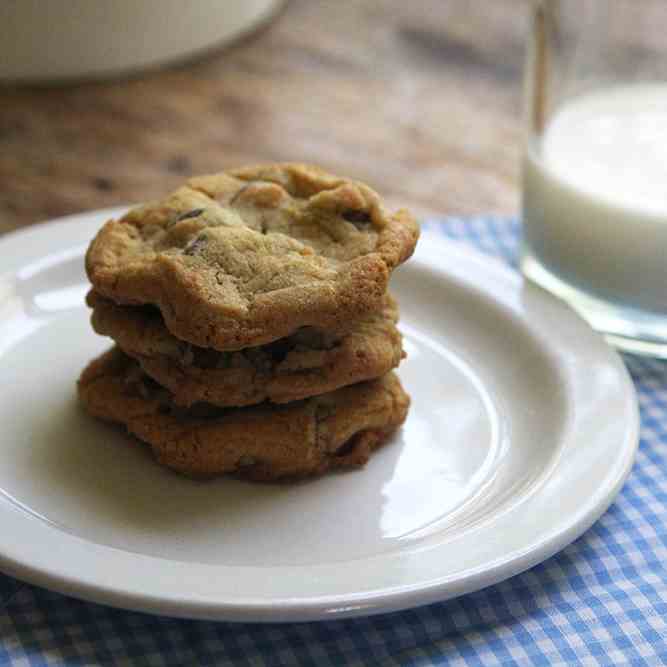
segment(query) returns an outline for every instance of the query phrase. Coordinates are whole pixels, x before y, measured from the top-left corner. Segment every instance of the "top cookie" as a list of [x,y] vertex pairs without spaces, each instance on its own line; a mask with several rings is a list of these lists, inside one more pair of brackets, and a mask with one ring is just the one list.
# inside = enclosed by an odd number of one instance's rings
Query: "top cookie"
[[96,291],[120,304],[154,304],[160,309],[167,328],[177,337],[203,347],[231,350],[260,345],[289,335],[304,325],[334,331],[346,331],[352,322],[380,307],[392,269],[412,255],[419,233],[417,223],[405,209],[389,215],[374,191],[362,183],[333,176],[317,168],[292,163],[227,170],[219,174],[195,178],[162,201],[135,208],[120,219],[108,222],[91,243],[86,258],[87,273]]

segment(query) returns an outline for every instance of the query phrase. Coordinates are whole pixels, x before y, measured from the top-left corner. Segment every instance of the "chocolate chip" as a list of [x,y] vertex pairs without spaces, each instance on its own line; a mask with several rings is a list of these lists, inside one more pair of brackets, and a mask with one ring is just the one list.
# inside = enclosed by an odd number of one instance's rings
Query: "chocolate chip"
[[177,217],[176,222],[180,222],[180,221],[200,216],[204,212],[205,208],[196,208],[181,214]]
[[353,453],[358,443],[358,436],[354,436],[343,444],[339,449],[335,451],[334,456],[337,457],[344,457],[349,455]]
[[207,241],[206,236],[202,234],[200,234],[189,242],[183,251],[183,254],[191,256],[196,254],[206,245]]
[[279,339],[265,346],[265,349],[268,353],[272,361],[277,364],[283,361],[291,350],[293,346],[288,339]]
[[365,229],[371,222],[370,214],[366,211],[354,210],[347,210],[342,213],[342,218],[353,224],[360,230]]

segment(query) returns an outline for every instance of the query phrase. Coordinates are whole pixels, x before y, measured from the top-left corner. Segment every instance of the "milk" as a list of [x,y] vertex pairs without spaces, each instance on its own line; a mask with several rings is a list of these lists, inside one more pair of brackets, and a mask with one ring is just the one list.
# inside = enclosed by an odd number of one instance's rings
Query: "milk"
[[543,283],[545,275],[573,287],[588,296],[645,311],[649,316],[667,312],[667,84],[644,84],[610,88],[585,95],[565,104],[549,124],[539,145],[530,147],[524,165],[524,255],[521,265],[525,273]]

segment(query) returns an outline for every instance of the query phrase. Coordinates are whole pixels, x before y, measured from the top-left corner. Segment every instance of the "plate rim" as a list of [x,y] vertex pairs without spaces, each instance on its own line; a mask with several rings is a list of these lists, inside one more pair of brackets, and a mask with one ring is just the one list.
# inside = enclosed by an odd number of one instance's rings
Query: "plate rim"
[[[634,407],[621,444],[606,486],[598,488],[592,499],[566,528],[546,534],[539,543],[519,554],[513,553],[493,561],[478,569],[439,578],[428,583],[415,583],[372,592],[304,597],[266,598],[239,597],[235,600],[213,600],[194,595],[161,591],[156,595],[98,581],[89,581],[59,572],[57,565],[51,568],[37,567],[13,557],[0,544],[0,570],[20,580],[76,597],[121,608],[179,617],[230,621],[263,622],[321,620],[384,613],[440,601],[478,590],[524,571],[555,554],[582,534],[607,510],[622,487],[633,466],[639,439],[639,413],[634,386],[620,357],[572,311],[554,297],[535,286],[534,293],[599,340],[599,351],[617,369],[626,394],[625,400],[633,403]],[[443,251],[465,265],[462,272],[455,261],[449,268],[449,277],[510,308],[523,284],[521,276],[495,258],[481,253],[467,244],[428,231],[423,233],[414,261],[447,274],[441,260]],[[73,225],[86,230],[88,239],[92,227],[124,211],[126,206],[79,213],[3,234],[0,238],[0,256],[14,243],[37,238]],[[82,546],[92,545],[92,551],[117,559],[162,560],[91,542],[53,526],[43,525]],[[175,571],[202,566],[198,564],[161,561],[179,565]],[[62,249],[75,245],[64,232]],[[488,292],[494,285],[496,290],[505,290],[501,296]],[[0,516],[10,506],[0,501]],[[470,265],[483,273],[471,276]],[[383,559],[383,555],[361,560]],[[316,571],[320,566],[305,566]]]

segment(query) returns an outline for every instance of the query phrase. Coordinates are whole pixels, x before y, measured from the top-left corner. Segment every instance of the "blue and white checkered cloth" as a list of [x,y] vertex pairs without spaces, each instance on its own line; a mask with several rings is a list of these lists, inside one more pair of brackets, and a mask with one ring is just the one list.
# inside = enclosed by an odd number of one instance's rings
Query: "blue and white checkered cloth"
[[[667,363],[629,357],[625,360],[638,389],[642,420],[641,441],[637,462],[621,494],[607,513],[581,538],[554,557],[527,572],[485,590],[450,601],[408,611],[360,619],[305,624],[259,625],[177,620],[118,610],[71,599],[0,575],[0,664],[37,665],[141,664],[146,665],[558,665],[667,665]],[[452,219],[427,221],[425,226],[449,237],[464,240],[515,265],[518,222],[499,218]]]

